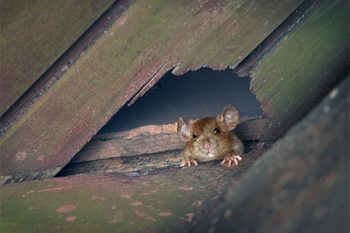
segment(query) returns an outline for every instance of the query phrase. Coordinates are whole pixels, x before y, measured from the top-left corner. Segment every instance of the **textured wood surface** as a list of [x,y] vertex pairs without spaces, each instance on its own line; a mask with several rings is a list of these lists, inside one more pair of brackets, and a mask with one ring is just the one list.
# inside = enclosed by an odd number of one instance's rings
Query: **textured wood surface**
[[[184,142],[181,141],[176,133],[176,124],[160,125],[151,125],[121,132],[97,135],[87,144],[84,147],[72,160],[71,163],[83,162],[97,160],[120,157],[126,157],[157,153],[175,150],[179,150],[184,148]],[[263,133],[263,128],[267,126],[268,122],[267,119],[250,119],[242,122],[235,131],[242,141],[255,141],[259,140]]]
[[317,233],[338,232],[347,232],[349,228],[349,138],[349,117],[350,101],[348,97],[349,92],[350,76],[339,87],[335,88],[321,104],[291,130],[266,153],[242,178],[239,186],[231,190],[220,205],[203,218],[200,225],[195,232],[204,232],[209,229],[213,232],[278,232],[282,233],[303,232]]
[[169,70],[176,74],[181,74],[191,69],[196,70],[204,65],[218,70],[237,65],[241,61],[295,9],[301,1],[255,1],[251,0],[241,1],[204,1],[200,2],[178,1],[155,1],[135,1],[98,40],[86,51],[81,55],[79,60],[69,68],[59,80],[22,115],[20,119],[13,124],[0,139],[2,155],[0,166],[2,181],[20,172],[23,179],[33,179],[32,172],[42,172],[47,178],[56,174],[47,172],[59,170],[77,153],[120,107],[137,94],[141,88],[158,79]]
[[1,211],[0,226],[0,232],[26,233],[30,230],[38,233],[43,232],[116,232],[120,233],[127,232],[186,232],[192,228],[201,214],[216,205],[220,199],[220,195],[234,182],[236,183],[244,171],[248,169],[260,154],[256,154],[248,159],[238,167],[230,169],[224,168],[220,165],[204,164],[192,169],[173,169],[146,176],[140,176],[136,173],[132,173],[128,176],[106,175],[82,175],[57,178],[6,185],[1,187],[0,204]]
[[73,1],[69,0],[57,1],[48,1],[44,0],[28,1],[10,0],[12,1],[0,0],[0,20],[1,24],[0,29],[1,36],[0,45],[1,88],[0,95],[0,117],[55,61],[59,57],[79,38],[83,33],[111,4],[113,0],[83,0]]
[[266,128],[264,138],[271,140],[275,140],[285,133],[291,126],[305,116],[323,97],[327,93],[341,81],[349,71],[349,22],[348,18],[349,12],[349,2],[345,0],[335,1],[327,0],[317,1],[312,10],[297,26],[293,26],[291,30],[275,47],[265,54],[255,63],[255,67],[249,72],[252,78],[251,85],[251,90],[262,104],[262,110],[265,115],[272,118],[271,124]]

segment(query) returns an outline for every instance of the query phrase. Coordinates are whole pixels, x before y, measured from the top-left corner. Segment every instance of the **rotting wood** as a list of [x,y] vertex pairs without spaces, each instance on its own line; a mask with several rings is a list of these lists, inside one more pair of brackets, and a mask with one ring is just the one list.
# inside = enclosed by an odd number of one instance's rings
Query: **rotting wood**
[[[38,0],[34,2],[14,0],[8,1],[1,0],[0,5],[1,36],[0,45],[0,52],[1,56],[0,63],[1,70],[0,115],[1,117],[21,96],[43,74],[84,32],[108,7],[112,4],[113,0],[81,0],[73,1],[69,0],[55,1]],[[61,66],[62,67],[68,63],[68,62]]]
[[133,98],[129,101],[128,106],[131,106],[137,99],[141,97],[152,87],[156,84],[167,71],[173,68],[173,66],[166,64],[164,64],[153,74],[151,78],[137,93]]
[[[182,149],[175,150],[151,154],[143,154],[138,156],[118,157],[110,157],[106,159],[95,159],[97,160],[84,161],[83,158],[79,161],[73,161],[67,165],[59,172],[57,176],[63,176],[80,174],[91,173],[111,173],[126,174],[131,173],[136,175],[153,173],[163,169],[172,168],[179,168],[182,158],[181,153]],[[249,152],[243,155],[239,166],[245,166],[244,164],[248,161],[255,160],[271,147],[270,143],[263,146],[259,146],[255,144],[248,148]],[[212,165],[218,162],[211,162]],[[235,170],[235,167],[231,168]]]
[[[71,163],[83,162],[97,160],[120,157],[137,156],[147,154],[152,154],[180,149],[184,148],[184,143],[181,141],[176,133],[176,125],[175,124],[161,125],[155,125],[145,126],[127,131],[94,136],[92,140],[72,159]],[[240,123],[235,131],[240,138],[244,141],[258,141],[263,133],[264,128],[268,124],[268,120],[263,118],[254,119],[246,120]]]
[[320,2],[320,0],[306,0],[281,24],[251,53],[236,67],[234,68],[234,72],[243,77],[248,76],[251,74],[249,72],[256,66],[266,53],[268,53],[286,34],[294,28],[308,16]]
[[247,1],[205,2],[200,3],[171,1],[138,1],[133,3],[117,20],[78,60],[43,96],[36,100],[24,114],[9,129],[0,139],[0,145],[3,155],[1,159],[1,176],[7,176],[43,171],[64,166],[78,152],[118,109],[130,100],[149,80],[153,75],[144,74],[155,74],[164,63],[178,67],[172,72],[179,74],[205,66],[217,69],[223,69],[239,63],[303,1]]
[[[78,60],[80,56],[87,48],[93,44],[95,40],[109,28],[119,15],[120,16],[125,9],[131,4],[132,0],[124,0],[116,2],[105,12],[101,15],[99,19],[82,34],[56,61],[51,64],[47,64],[48,67],[46,71],[41,74],[36,80],[32,82],[29,89],[25,91],[25,87],[22,95],[17,94],[16,98],[17,98],[16,102],[9,106],[8,110],[1,115],[0,122],[0,136],[4,135],[14,122],[20,119],[20,118],[30,107],[35,101],[46,93],[54,83],[58,81],[71,66]],[[13,80],[12,85],[16,85],[17,80]],[[5,84],[0,87],[5,88]],[[12,87],[8,87],[10,92]]]
[[267,117],[271,118],[271,124],[265,128],[264,140],[275,140],[282,136],[290,127],[301,119],[315,106],[322,100],[323,96],[339,83],[349,72],[349,23],[348,16],[349,2],[345,0],[334,1],[330,0],[322,0],[314,6],[312,11],[300,22],[272,49],[271,49],[253,64],[249,65],[249,76],[252,78],[251,83],[251,90],[262,104],[262,110]]
[[[232,186],[232,182],[238,183],[241,176],[248,169],[260,155],[256,154],[237,167],[226,169],[219,165],[201,164],[197,167],[185,169],[172,169],[145,176],[138,176],[135,172],[125,176],[110,174],[106,175],[98,174],[80,175],[11,184],[1,187],[0,204],[1,209],[0,228],[2,232],[27,233],[28,229],[37,233],[46,232],[116,232],[120,233],[139,232],[150,232],[150,228],[154,232],[187,232],[197,221],[206,209],[211,209],[219,203],[220,197],[228,188]],[[70,216],[76,217],[74,221],[70,222]]]
[[163,125],[159,126],[155,125],[150,126],[146,126],[131,130],[122,132],[96,136],[72,159],[71,163],[96,160],[117,157],[123,157],[157,153],[166,151],[179,149],[183,147],[183,143],[179,139],[175,131],[175,124],[171,124],[167,125]]
[[202,220],[195,232],[203,232],[210,228],[214,232],[278,232],[282,233],[299,232],[313,232],[317,233],[340,232],[346,232],[349,227],[349,214],[348,210],[349,198],[349,116],[350,102],[349,97],[350,75],[337,87],[305,118],[286,134],[284,138],[274,144],[273,148],[266,153],[242,178],[239,186],[231,189],[222,202]]

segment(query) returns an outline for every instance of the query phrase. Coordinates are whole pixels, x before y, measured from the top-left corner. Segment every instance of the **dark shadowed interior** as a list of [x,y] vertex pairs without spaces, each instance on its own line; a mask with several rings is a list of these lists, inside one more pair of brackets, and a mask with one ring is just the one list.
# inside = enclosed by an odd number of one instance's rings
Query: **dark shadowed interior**
[[179,116],[185,119],[210,116],[214,116],[220,113],[226,105],[232,104],[238,107],[242,116],[259,116],[262,114],[260,110],[260,104],[249,89],[250,78],[242,78],[237,76],[229,69],[222,71],[215,71],[208,68],[204,68],[197,71],[191,71],[181,76],[174,76],[170,71],[153,87],[142,97],[137,100],[132,106],[125,106],[100,130],[99,134],[104,133],[108,133],[127,130],[145,125],[174,123]]

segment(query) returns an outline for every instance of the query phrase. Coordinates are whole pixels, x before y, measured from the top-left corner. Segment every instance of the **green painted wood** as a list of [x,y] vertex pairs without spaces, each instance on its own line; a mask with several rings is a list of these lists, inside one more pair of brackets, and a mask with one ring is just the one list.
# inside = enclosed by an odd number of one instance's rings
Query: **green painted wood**
[[4,113],[40,76],[63,52],[67,50],[78,37],[111,5],[112,0],[83,0],[73,1],[69,0],[57,1],[38,0],[34,1],[6,0],[0,0],[0,32],[1,36],[0,43],[0,52],[1,56],[0,63],[1,73],[0,116]]
[[265,114],[272,118],[272,123],[265,130],[265,138],[270,139],[276,139],[283,135],[290,126],[301,119],[309,110],[322,99],[323,95],[327,92],[339,82],[349,70],[349,22],[348,15],[349,3],[345,0],[336,1],[322,0],[306,19],[301,22],[290,32],[285,36],[281,42],[267,54],[262,59],[250,73],[252,78],[251,87],[252,91],[257,95],[258,100],[262,102],[262,107]]
[[239,167],[225,168],[218,164],[202,164],[198,167],[185,169],[176,169],[152,175],[133,177],[109,175],[85,175],[26,182],[1,186],[0,205],[1,210],[0,227],[0,232],[7,233],[34,232],[116,232],[120,233],[127,232],[186,232],[196,223],[199,216],[212,207],[220,200],[219,198],[233,181],[237,182],[243,171],[250,167],[254,160],[251,156],[249,160],[245,160]]
[[0,170],[3,182],[17,174],[23,180],[42,176],[49,177],[53,175],[73,157],[108,120],[112,115],[144,86],[149,87],[166,72],[174,67],[173,73],[180,74],[190,69],[196,69],[202,66],[208,66],[214,69],[223,69],[240,62],[296,8],[301,1],[255,1],[251,0],[241,1],[202,1],[201,3],[185,1],[154,1],[136,1],[120,16],[112,27],[96,41],[64,75],[51,88],[46,94],[36,101],[6,133],[0,140],[0,147],[2,151]]
[[349,118],[350,102],[349,97],[350,75],[338,86],[309,114],[293,128],[255,163],[241,179],[239,185],[229,191],[221,203],[205,217],[201,219],[201,224],[194,232],[206,232],[209,228],[213,232],[235,232],[239,233],[252,232],[277,232],[282,233],[305,232],[313,233],[346,232],[349,228],[349,146]]

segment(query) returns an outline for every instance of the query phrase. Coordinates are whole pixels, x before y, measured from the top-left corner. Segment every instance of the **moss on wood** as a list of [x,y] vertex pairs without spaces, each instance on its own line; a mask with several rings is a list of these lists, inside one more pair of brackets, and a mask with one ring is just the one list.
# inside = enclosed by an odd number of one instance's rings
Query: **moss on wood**
[[251,51],[279,24],[294,10],[301,1],[203,1],[199,3],[184,1],[138,1],[133,4],[117,19],[116,23],[97,40],[47,93],[31,106],[29,110],[16,122],[12,126],[0,140],[0,144],[2,152],[1,175],[5,176],[22,172],[42,171],[53,168],[64,166],[114,113],[133,96],[150,80],[156,76],[160,78],[165,72],[174,67],[173,72],[179,74],[191,69],[196,69],[204,65],[217,69],[223,69],[233,64],[237,64]]
[[74,176],[6,185],[1,188],[0,204],[1,210],[0,228],[1,232],[9,232],[16,233],[32,231],[37,232],[151,232],[186,232],[195,224],[200,215],[215,205],[218,201],[220,196],[234,180],[238,179],[243,171],[252,165],[253,159],[244,161],[241,166],[230,169],[219,165],[205,164],[194,168],[178,169],[147,176],[132,177],[136,175],[132,172],[129,177],[125,176],[103,175],[92,175]]
[[265,138],[274,139],[285,133],[288,128],[303,117],[322,97],[328,91],[349,71],[348,63],[349,61],[349,35],[348,30],[349,26],[348,15],[349,4],[347,0],[335,1],[322,0],[314,11],[294,29],[284,37],[282,41],[269,53],[265,56],[251,72],[252,79],[251,88],[261,102],[263,107],[264,112],[272,118],[272,124],[266,129]]
[[0,51],[1,57],[0,61],[1,73],[1,89],[0,116],[29,88],[50,65],[71,46],[74,41],[91,25],[112,2],[112,0],[94,1],[86,0],[70,1],[72,0],[56,1],[52,1],[40,0],[38,1],[0,0],[0,16],[1,28]]

